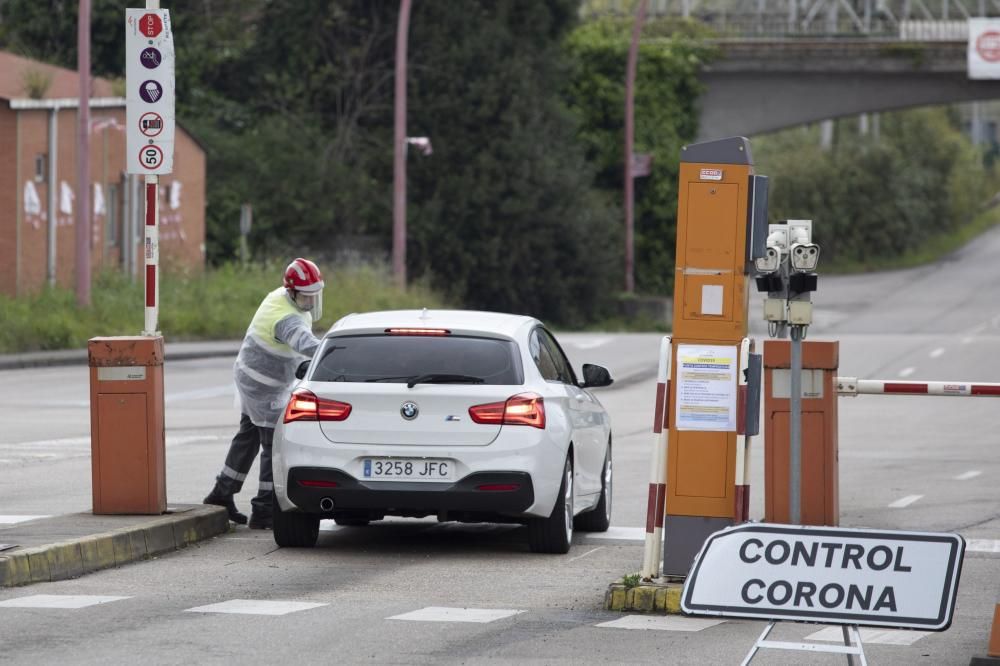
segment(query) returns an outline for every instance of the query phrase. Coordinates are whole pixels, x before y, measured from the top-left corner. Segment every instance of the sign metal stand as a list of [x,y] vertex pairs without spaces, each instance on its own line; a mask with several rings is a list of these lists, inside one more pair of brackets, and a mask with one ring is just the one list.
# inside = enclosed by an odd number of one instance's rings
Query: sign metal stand
[[[858,625],[841,625],[844,645],[825,645],[814,643],[806,643],[765,640],[778,621],[773,619],[767,625],[765,629],[742,662],[740,666],[748,666],[761,648],[830,653],[846,655],[848,666],[854,666],[855,662],[862,666],[868,666],[865,655]],[[857,663],[855,657],[859,658]]]

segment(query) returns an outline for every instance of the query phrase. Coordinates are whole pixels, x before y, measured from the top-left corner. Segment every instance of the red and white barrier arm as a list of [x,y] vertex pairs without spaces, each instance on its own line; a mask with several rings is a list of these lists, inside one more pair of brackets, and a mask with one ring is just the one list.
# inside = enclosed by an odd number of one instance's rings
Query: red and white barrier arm
[[746,435],[747,399],[748,387],[746,378],[752,341],[748,338],[744,338],[741,342],[739,349],[739,367],[737,387],[737,422],[736,457],[734,487],[734,522],[739,523],[746,522],[748,518],[749,494],[749,448],[751,437]]
[[670,370],[671,366],[671,337],[663,336],[660,344],[653,426],[654,442],[651,460],[647,508],[645,543],[641,575],[644,580],[659,577],[662,555],[662,532],[664,521],[666,485],[666,470],[669,427]]
[[157,336],[159,299],[159,204],[158,175],[146,175],[144,184],[145,198],[144,250],[145,272],[145,300],[144,327],[143,336]]
[[850,396],[879,394],[904,395],[925,395],[959,397],[1000,397],[1000,383],[979,383],[936,381],[926,382],[910,381],[863,380],[847,377],[836,377],[837,395]]

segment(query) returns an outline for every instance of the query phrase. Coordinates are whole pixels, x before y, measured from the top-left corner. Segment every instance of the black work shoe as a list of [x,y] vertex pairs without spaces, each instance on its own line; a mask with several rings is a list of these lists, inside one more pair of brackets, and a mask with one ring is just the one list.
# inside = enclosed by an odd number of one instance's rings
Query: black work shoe
[[248,527],[251,529],[259,529],[263,530],[272,529],[273,525],[273,516],[270,514],[264,514],[252,513],[249,522]]
[[229,520],[235,523],[242,525],[247,524],[248,520],[246,515],[238,511],[236,507],[232,496],[222,496],[211,493],[204,498],[203,503],[206,504],[220,506],[226,508]]

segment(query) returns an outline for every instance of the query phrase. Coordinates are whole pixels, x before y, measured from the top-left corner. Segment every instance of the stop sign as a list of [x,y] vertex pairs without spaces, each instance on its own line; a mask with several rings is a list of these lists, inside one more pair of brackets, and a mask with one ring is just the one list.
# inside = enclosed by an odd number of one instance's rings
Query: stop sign
[[161,18],[157,14],[147,13],[142,16],[139,22],[139,29],[142,34],[149,38],[155,38],[162,32],[163,26]]

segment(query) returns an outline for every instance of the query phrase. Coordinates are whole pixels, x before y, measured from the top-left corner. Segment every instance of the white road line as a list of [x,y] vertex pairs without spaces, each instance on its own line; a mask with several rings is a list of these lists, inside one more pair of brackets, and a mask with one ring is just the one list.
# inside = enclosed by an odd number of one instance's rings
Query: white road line
[[912,367],[906,367],[901,370],[897,375],[902,378],[908,377],[915,372],[916,368]]
[[962,481],[971,479],[979,476],[983,473],[979,470],[970,470],[954,477],[953,476],[954,480]]
[[285,601],[248,600],[240,599],[235,599],[229,601],[197,607],[186,609],[186,612],[241,614],[277,616],[312,609],[328,605],[324,603]]
[[488,623],[526,612],[521,610],[436,607],[426,607],[419,610],[385,618],[391,620],[398,620],[436,622],[457,622]]
[[925,495],[910,495],[902,498],[893,502],[888,505],[889,508],[904,508],[908,506],[921,499]]
[[34,520],[51,517],[47,515],[0,515],[0,525],[11,525]]
[[672,616],[661,616],[629,615],[618,619],[598,624],[597,627],[642,630],[654,630],[696,632],[725,622],[725,620],[703,619]]
[[977,552],[1000,553],[1000,539],[967,539],[966,544],[966,552]]
[[940,347],[933,350],[929,353],[929,357],[933,359],[937,358],[941,356],[945,353],[946,349],[942,347]]
[[[904,630],[862,628],[860,631],[862,644],[878,644],[904,646],[911,645],[920,639],[930,634],[931,632]],[[840,642],[844,641],[841,627],[829,627],[804,637],[805,640],[818,641]]]
[[604,546],[599,546],[594,548],[587,552],[575,557],[569,559],[568,562],[572,562],[587,556],[595,552],[604,548]]
[[612,526],[605,532],[593,532],[585,534],[585,538],[590,539],[625,540],[641,541],[645,539],[645,528],[641,527],[616,527]]
[[6,600],[0,603],[0,607],[11,608],[43,608],[78,609],[96,605],[131,598],[127,596],[70,595],[33,595]]

